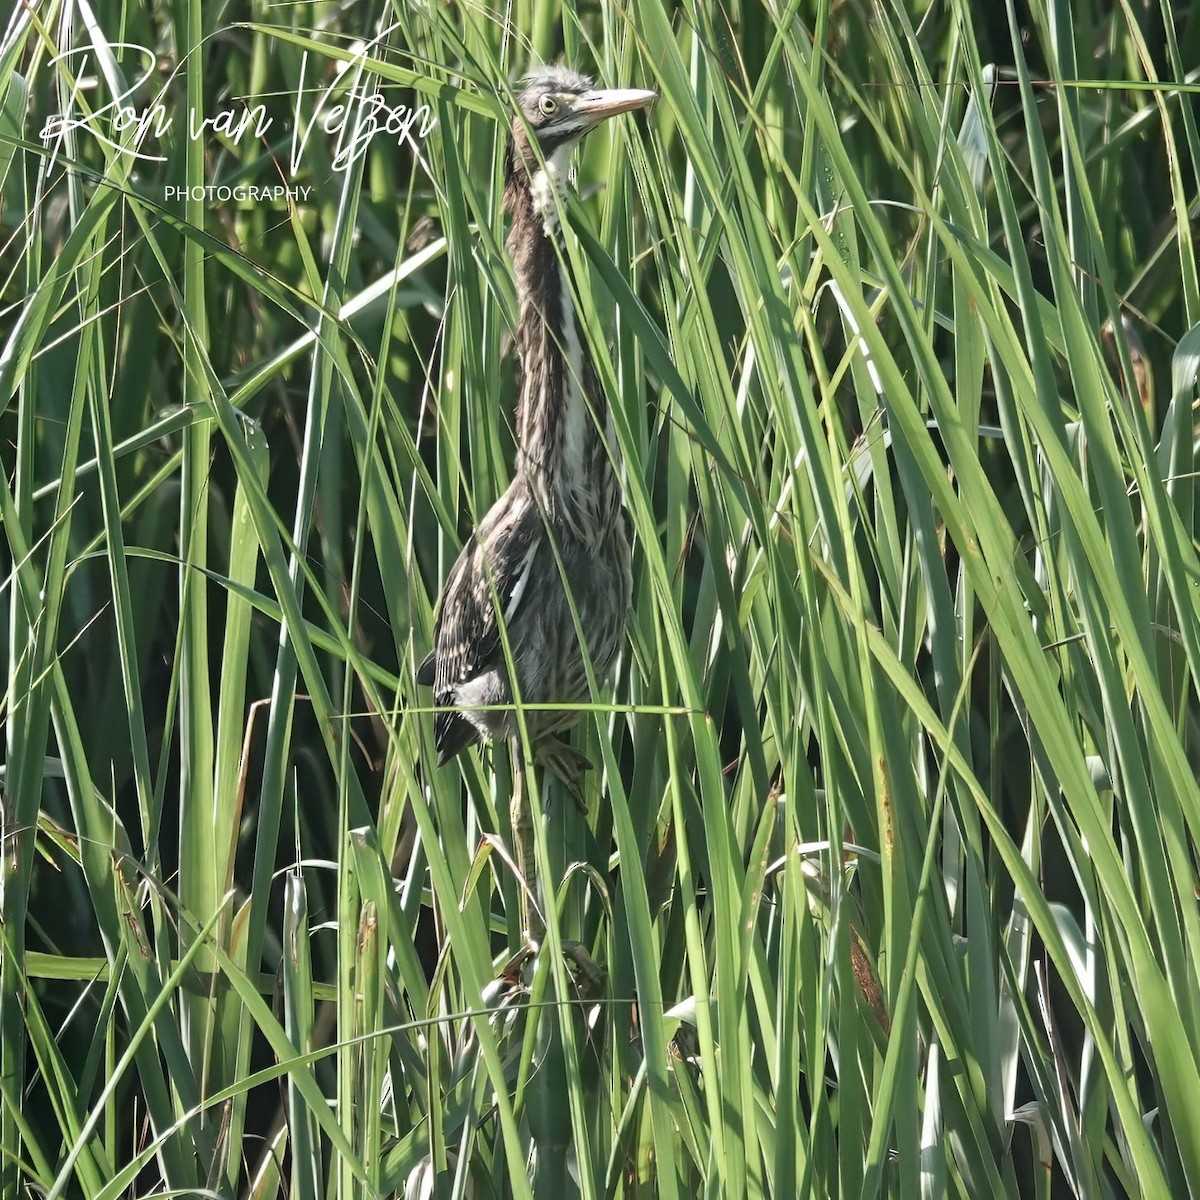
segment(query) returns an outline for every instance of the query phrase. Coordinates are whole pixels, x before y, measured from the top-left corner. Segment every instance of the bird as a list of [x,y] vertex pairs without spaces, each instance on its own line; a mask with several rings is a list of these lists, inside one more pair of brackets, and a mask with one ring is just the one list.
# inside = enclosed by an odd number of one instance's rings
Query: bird
[[[622,505],[611,414],[581,333],[563,263],[559,206],[571,182],[571,157],[583,138],[607,119],[652,105],[658,94],[640,89],[597,89],[589,77],[556,64],[532,71],[519,85],[506,153],[504,202],[512,223],[506,245],[513,261],[519,306],[516,339],[520,374],[515,428],[516,460],[512,481],[465,543],[446,580],[436,608],[433,649],[417,669],[417,683],[433,687],[436,704],[435,739],[439,767],[477,741],[520,738],[514,704],[577,704],[590,698],[585,662],[590,659],[598,686],[607,680],[623,645],[632,594],[631,546]],[[558,736],[578,720],[579,709],[536,708],[524,713],[533,760],[559,778],[582,804],[581,780],[591,761]]]

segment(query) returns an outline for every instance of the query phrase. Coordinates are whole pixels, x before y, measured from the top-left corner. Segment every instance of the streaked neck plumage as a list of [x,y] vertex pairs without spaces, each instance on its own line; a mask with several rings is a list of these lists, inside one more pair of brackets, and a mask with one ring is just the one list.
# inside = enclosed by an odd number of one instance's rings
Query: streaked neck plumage
[[563,266],[558,217],[559,198],[568,184],[572,143],[562,143],[541,162],[512,165],[505,199],[513,217],[508,247],[514,259],[519,308],[517,338],[520,363],[520,389],[517,410],[518,471],[523,474],[548,517],[564,521],[582,540],[591,541],[620,502],[617,481],[601,429],[610,440],[608,410],[580,329]]

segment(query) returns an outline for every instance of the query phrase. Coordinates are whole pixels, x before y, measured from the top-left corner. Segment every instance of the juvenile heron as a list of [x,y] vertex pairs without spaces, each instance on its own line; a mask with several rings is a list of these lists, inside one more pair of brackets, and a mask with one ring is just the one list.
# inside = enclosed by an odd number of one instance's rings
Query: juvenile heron
[[[570,181],[570,160],[581,139],[607,118],[649,106],[657,94],[646,90],[596,90],[589,78],[558,66],[535,70],[522,83],[507,152],[505,204],[513,220],[507,245],[514,262],[519,305],[517,340],[521,379],[516,418],[517,460],[514,478],[463,548],[446,581],[437,609],[434,649],[418,669],[417,682],[433,686],[436,703],[445,708],[434,720],[439,765],[481,738],[519,738],[516,712],[482,708],[514,703],[510,660],[522,703],[578,703],[589,698],[583,639],[598,683],[605,682],[622,645],[631,594],[631,554],[612,456],[615,445],[609,412],[577,321],[559,247],[559,201]],[[579,798],[582,773],[591,763],[557,736],[579,718],[578,710],[532,709],[524,714],[535,761],[555,773]],[[522,869],[532,866],[528,850],[528,800],[514,796],[514,827]],[[499,627],[502,620],[510,654],[506,655]]]

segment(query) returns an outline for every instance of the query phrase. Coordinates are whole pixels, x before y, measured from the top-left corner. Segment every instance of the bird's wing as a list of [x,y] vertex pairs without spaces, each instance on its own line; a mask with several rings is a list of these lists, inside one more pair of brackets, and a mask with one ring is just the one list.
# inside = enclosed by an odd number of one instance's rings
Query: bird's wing
[[486,522],[480,536],[473,535],[464,546],[443,590],[435,629],[434,672],[435,688],[439,702],[450,703],[457,687],[504,661],[497,614],[497,605],[508,628],[527,597],[526,592],[538,546],[537,523],[516,515],[515,519]]
[[[507,629],[520,609],[530,602],[529,583],[544,525],[515,485],[490,510],[480,527],[464,545],[444,585],[435,621],[434,649],[418,668],[417,683],[433,685],[435,701],[440,706],[455,706],[461,686],[503,664],[504,656],[497,611],[502,614]],[[480,738],[479,729],[461,713],[442,711],[435,717],[435,740],[440,764]]]
[[436,681],[436,651],[430,651],[418,666],[415,677],[417,685],[433,687]]

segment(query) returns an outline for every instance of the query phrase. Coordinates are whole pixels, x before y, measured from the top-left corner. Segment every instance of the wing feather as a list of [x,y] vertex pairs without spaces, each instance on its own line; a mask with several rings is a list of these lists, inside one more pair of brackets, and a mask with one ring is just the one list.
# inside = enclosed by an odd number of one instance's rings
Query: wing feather
[[[448,706],[456,703],[458,688],[503,663],[503,648],[496,615],[497,605],[509,627],[522,607],[530,601],[529,587],[542,526],[539,518],[531,521],[522,497],[511,488],[488,513],[477,534],[473,534],[464,545],[443,587],[435,622],[434,649],[418,670],[418,683],[433,683],[436,703]],[[439,712],[435,721],[435,738],[441,763],[477,739],[480,732],[461,713]]]

